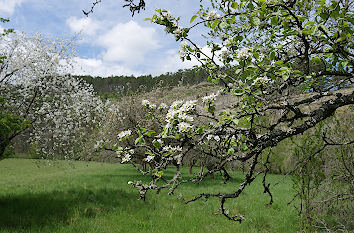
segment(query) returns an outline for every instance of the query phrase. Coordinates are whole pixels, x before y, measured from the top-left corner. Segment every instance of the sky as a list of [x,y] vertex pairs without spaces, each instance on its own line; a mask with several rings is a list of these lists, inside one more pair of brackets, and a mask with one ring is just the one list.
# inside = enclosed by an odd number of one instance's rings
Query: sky
[[[104,0],[94,8],[94,12],[87,17],[83,14],[82,10],[90,10],[93,0],[0,0],[0,17],[9,19],[10,23],[0,24],[0,28],[13,28],[31,35],[40,32],[44,37],[55,38],[70,38],[77,37],[77,54],[74,60],[73,74],[107,77],[114,75],[146,75],[150,74],[154,76],[168,72],[174,72],[180,69],[189,68],[198,63],[194,61],[181,62],[178,54],[180,43],[175,41],[173,35],[165,33],[163,27],[144,20],[152,16],[156,8],[167,9],[175,16],[181,16],[181,25],[188,28],[191,15],[199,9],[200,0],[147,0],[146,10],[132,16],[128,8],[122,8],[123,0]],[[201,31],[196,30],[191,33],[191,38],[198,42]]]

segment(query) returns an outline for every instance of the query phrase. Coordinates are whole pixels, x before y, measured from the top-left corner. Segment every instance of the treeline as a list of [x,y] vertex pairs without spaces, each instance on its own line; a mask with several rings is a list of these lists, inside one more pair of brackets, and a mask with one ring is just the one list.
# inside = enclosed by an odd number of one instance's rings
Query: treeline
[[190,69],[183,69],[185,70],[180,70],[174,73],[168,73],[164,74],[154,77],[150,75],[138,76],[139,77],[131,76],[113,76],[105,78],[100,77],[84,76],[74,76],[80,78],[91,84],[97,93],[101,96],[105,98],[115,98],[133,93],[140,92],[148,92],[152,90],[157,87],[172,87],[182,85],[194,85],[207,80],[207,74],[204,70]]

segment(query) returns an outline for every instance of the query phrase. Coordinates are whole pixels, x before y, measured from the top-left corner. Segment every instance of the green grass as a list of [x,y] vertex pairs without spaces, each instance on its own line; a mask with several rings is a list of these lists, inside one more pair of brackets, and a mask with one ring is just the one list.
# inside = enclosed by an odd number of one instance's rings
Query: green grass
[[[231,212],[244,215],[246,219],[242,224],[230,221],[218,214],[219,203],[217,199],[211,199],[207,201],[198,201],[188,205],[184,204],[174,196],[170,196],[163,192],[157,196],[154,192],[149,193],[145,202],[137,200],[138,192],[126,184],[130,180],[144,180],[130,165],[98,163],[94,162],[55,162],[45,165],[34,160],[18,159],[5,159],[0,162],[0,232],[194,232],[297,232],[298,217],[294,208],[285,204],[291,199],[291,182],[289,178],[273,188],[275,203],[270,208],[264,205],[268,200],[268,196],[263,194],[260,180],[256,180],[256,184],[249,186],[239,199],[226,202]],[[190,197],[199,192],[207,192],[230,191],[239,184],[242,174],[233,174],[234,178],[228,185],[224,185],[219,177],[199,184],[187,184],[177,190],[176,194],[183,193],[185,198]],[[270,175],[269,180],[272,184],[283,177],[279,175]]]

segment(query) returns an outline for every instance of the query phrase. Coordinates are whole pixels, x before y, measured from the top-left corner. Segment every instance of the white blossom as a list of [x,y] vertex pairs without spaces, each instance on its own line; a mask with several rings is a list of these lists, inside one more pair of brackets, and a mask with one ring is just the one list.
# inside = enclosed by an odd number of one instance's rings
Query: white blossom
[[188,115],[184,112],[182,112],[178,114],[178,118],[182,120],[182,121],[189,122],[193,122],[194,120],[194,118],[193,117]]
[[[92,86],[77,78],[65,74],[71,69],[71,60],[74,50],[72,41],[59,39],[53,40],[45,39],[39,34],[30,37],[24,33],[13,33],[6,36],[0,37],[0,44],[1,56],[7,56],[3,61],[5,65],[0,70],[0,89],[1,96],[6,97],[6,106],[12,114],[24,117],[27,122],[32,122],[31,127],[28,131],[28,142],[35,146],[36,151],[43,154],[47,157],[60,155],[64,158],[74,158],[77,148],[83,147],[84,139],[97,123],[105,116],[107,106],[96,96]],[[95,149],[99,148],[101,142],[95,143]]]
[[151,105],[150,101],[145,99],[143,99],[142,102],[142,106],[146,107],[150,107],[148,106]]
[[158,108],[159,109],[167,109],[168,108],[167,104],[163,103],[161,103]]
[[97,141],[95,145],[94,146],[94,147],[96,150],[102,145],[103,141],[104,140],[100,140],[98,141]]
[[184,32],[183,28],[179,27],[177,27],[173,32],[174,35],[177,40],[180,36],[182,36],[183,32]]
[[237,54],[237,58],[240,59],[246,59],[251,56],[250,50],[251,49],[246,47],[244,48],[243,48],[240,50],[239,51]]
[[193,126],[190,124],[186,122],[181,122],[178,124],[178,128],[180,132],[189,132],[192,128],[193,130]]
[[130,161],[131,159],[131,155],[129,153],[125,153],[123,158],[122,159],[121,163],[125,163]]
[[169,20],[171,20],[173,17],[170,11],[167,11],[164,15],[165,18]]
[[178,145],[174,147],[173,147],[170,145],[166,146],[164,146],[163,149],[163,151],[168,152],[175,152],[179,151],[180,152],[182,151],[182,147],[178,146]]
[[222,60],[226,61],[229,56],[229,52],[226,50],[225,50],[221,52],[221,56]]
[[182,41],[180,45],[179,54],[181,59],[187,56],[188,54],[188,48],[187,50],[188,43],[184,41]]
[[220,138],[217,134],[215,137],[214,135],[214,140],[218,142],[220,141]]
[[179,155],[174,156],[174,158],[179,166],[180,165],[182,164],[182,156],[184,155],[181,154],[177,154]]
[[218,96],[218,93],[214,94],[213,92],[212,94],[208,96],[202,97],[202,101],[207,104],[211,103],[215,101],[217,96]]
[[158,142],[162,145],[163,145],[163,141],[161,139],[157,139],[157,143]]
[[130,130],[125,130],[127,131],[123,131],[121,132],[117,135],[119,140],[125,139],[125,138],[129,137],[132,133],[132,131]]
[[156,156],[150,155],[148,155],[144,160],[148,162],[151,162],[154,158]]
[[257,84],[258,83],[266,84],[267,83],[271,80],[270,79],[266,77],[262,76],[263,77],[258,77],[254,80],[253,85]]
[[206,18],[207,20],[211,20],[222,17],[219,15],[221,14],[219,14],[214,10],[212,10],[208,12]]

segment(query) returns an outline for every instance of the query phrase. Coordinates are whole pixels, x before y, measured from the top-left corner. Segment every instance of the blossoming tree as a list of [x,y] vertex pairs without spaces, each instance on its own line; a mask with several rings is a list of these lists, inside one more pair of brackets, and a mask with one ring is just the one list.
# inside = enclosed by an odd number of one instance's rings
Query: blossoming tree
[[[146,109],[148,117],[161,127],[157,132],[140,126],[118,134],[121,143],[111,147],[123,161],[135,164],[134,156],[137,150],[144,150],[146,162],[152,165],[149,172],[141,170],[143,174],[151,176],[151,182],[133,181],[128,183],[140,190],[140,198],[144,199],[147,191],[167,189],[172,194],[178,186],[186,182],[199,182],[209,175],[218,172],[223,172],[226,181],[230,178],[227,172],[228,166],[236,161],[250,165],[242,183],[232,193],[222,193],[217,190],[213,193],[201,193],[185,203],[205,198],[219,198],[221,213],[229,219],[241,222],[245,217],[229,213],[225,205],[227,200],[238,197],[251,182],[263,171],[263,188],[270,198],[269,205],[273,202],[270,186],[266,181],[271,149],[284,140],[304,133],[331,116],[340,108],[354,103],[354,93],[351,88],[346,92],[334,92],[344,87],[353,87],[353,15],[349,1],[327,1],[321,0],[309,1],[255,0],[210,0],[210,7],[201,7],[190,19],[190,25],[185,26],[181,25],[180,19],[167,10],[159,9],[149,20],[164,27],[166,32],[174,35],[175,39],[181,43],[180,56],[182,60],[197,60],[201,67],[209,72],[209,81],[223,86],[221,91],[198,100],[177,100],[168,107],[158,107],[146,100],[141,103]],[[190,153],[200,163],[200,170],[191,180],[182,176],[181,169],[184,159]],[[189,37],[190,32],[198,27],[205,27],[210,31],[200,39],[206,39],[207,51]],[[229,95],[235,99],[228,109],[216,109],[215,100],[221,95]],[[131,11],[144,8],[146,4],[135,4],[129,1]],[[175,167],[175,175],[171,178],[164,173],[167,167]],[[354,142],[335,142],[326,140],[325,145],[330,146],[349,144]],[[213,161],[206,170],[203,165],[209,159]],[[164,117],[159,117],[161,111],[165,113]],[[100,148],[108,148],[103,142]]]
[[39,34],[32,36],[17,32],[9,34],[0,38],[1,55],[3,59],[0,65],[0,95],[3,99],[1,105],[3,113],[12,114],[22,120],[23,124],[11,131],[1,149],[0,157],[12,139],[23,133],[29,134],[29,141],[39,153],[45,157],[58,155],[68,158],[73,157],[85,137],[85,132],[96,125],[99,116],[103,111],[104,106],[100,99],[96,97],[92,87],[81,80],[65,75],[70,63],[72,54],[70,41],[58,40],[53,41],[45,39]]

